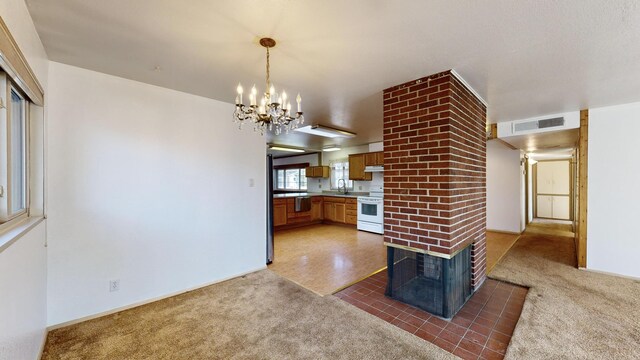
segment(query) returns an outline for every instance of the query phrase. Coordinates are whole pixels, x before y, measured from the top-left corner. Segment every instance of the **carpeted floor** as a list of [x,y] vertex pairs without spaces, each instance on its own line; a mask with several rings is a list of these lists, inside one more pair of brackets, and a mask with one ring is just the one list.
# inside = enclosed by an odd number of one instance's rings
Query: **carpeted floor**
[[49,333],[43,359],[284,359],[454,359],[455,357],[434,345],[410,334],[333,296],[321,297],[266,270],[129,310],[53,331]]
[[[48,336],[43,359],[395,359],[436,359],[455,358],[443,350],[332,296],[321,297],[267,270],[126,311],[53,331]],[[530,287],[524,307],[506,355],[507,359],[640,359],[640,282],[576,269],[573,239],[526,232],[491,272],[490,277]]]
[[490,277],[530,287],[521,316],[506,354],[506,359],[640,359],[640,281],[627,279],[575,269],[575,250],[573,238],[544,235],[527,231],[517,242],[491,273]]

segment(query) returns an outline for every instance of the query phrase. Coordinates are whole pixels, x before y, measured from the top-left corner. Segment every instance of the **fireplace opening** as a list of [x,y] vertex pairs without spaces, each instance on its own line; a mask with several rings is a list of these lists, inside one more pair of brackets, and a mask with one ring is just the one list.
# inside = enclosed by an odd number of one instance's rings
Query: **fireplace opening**
[[388,246],[387,251],[388,268],[387,266],[388,280],[385,295],[444,318],[452,318],[470,297],[472,293],[471,280],[471,246],[468,246],[450,258],[445,258],[399,248]]

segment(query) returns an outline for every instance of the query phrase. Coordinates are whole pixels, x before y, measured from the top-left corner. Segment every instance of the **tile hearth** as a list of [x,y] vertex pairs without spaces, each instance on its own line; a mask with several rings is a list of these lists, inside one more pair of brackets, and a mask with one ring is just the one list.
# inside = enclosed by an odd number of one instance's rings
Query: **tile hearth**
[[339,298],[363,310],[440,347],[464,359],[499,359],[503,358],[521,312],[528,289],[523,287],[489,279],[482,286],[450,321],[432,315],[422,310],[391,299],[384,296],[387,274],[385,270],[371,276],[335,294]]

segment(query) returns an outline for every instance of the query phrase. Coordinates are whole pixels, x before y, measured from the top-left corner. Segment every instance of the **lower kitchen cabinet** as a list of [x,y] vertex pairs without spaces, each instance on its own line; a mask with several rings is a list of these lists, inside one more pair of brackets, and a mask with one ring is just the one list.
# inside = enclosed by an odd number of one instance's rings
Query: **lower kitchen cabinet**
[[287,224],[287,208],[286,203],[283,198],[282,201],[278,201],[279,199],[274,200],[273,207],[273,222],[274,226],[281,226]]
[[323,218],[323,201],[321,197],[313,197],[312,199],[311,212],[311,220],[314,221],[322,220]]
[[273,216],[274,226],[284,228],[309,225],[323,221],[342,224],[357,225],[357,200],[353,198],[326,196],[313,196],[311,199],[311,207],[310,211],[302,212],[295,212],[295,198],[278,199],[274,199],[274,212]]
[[357,200],[355,199],[351,199],[351,198],[346,200],[345,205],[346,203],[346,211],[345,222],[348,224],[352,225],[356,225],[357,223]]

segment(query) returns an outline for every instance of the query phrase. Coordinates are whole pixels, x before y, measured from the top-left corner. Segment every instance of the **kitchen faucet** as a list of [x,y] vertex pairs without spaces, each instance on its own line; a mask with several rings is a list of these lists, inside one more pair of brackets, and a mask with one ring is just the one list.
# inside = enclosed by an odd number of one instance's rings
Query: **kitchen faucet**
[[[344,193],[342,194],[346,194],[347,192],[346,185],[346,181],[343,179],[339,179],[338,182],[338,191]],[[342,181],[342,185],[341,187],[341,183]],[[342,192],[341,190],[342,187]]]

